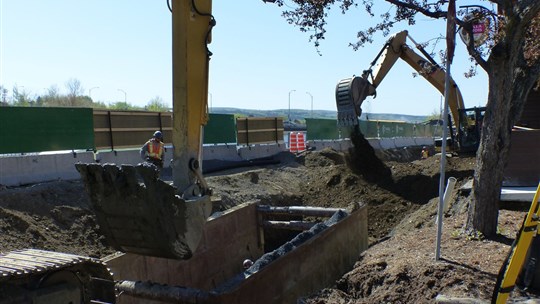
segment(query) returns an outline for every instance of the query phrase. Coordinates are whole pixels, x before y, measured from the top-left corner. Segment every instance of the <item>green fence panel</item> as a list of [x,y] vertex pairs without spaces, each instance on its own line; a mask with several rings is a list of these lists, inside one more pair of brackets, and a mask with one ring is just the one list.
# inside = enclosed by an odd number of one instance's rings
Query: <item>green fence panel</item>
[[377,123],[378,125],[379,137],[383,138],[387,138],[394,137],[395,131],[395,129],[391,122],[386,122],[378,121]]
[[0,107],[0,153],[21,153],[64,150],[85,149],[93,149],[93,110],[90,108],[72,108],[24,107]]
[[378,137],[377,127],[377,123],[375,121],[371,121],[361,120],[359,122],[360,129],[365,138],[374,138]]
[[403,132],[402,124],[397,122],[392,122],[391,125],[393,129],[393,137],[402,137],[401,135]]
[[419,137],[425,137],[432,136],[431,131],[431,126],[422,124],[416,124],[415,126],[416,130],[416,134],[415,135]]
[[[337,119],[324,119],[306,118],[307,140],[319,140],[340,139],[340,130],[337,126]],[[342,134],[342,137],[348,137],[348,134]],[[341,133],[345,132],[348,130],[342,130]]]
[[432,136],[437,137],[442,137],[442,126],[431,126],[433,125],[429,126],[429,131]]
[[204,144],[231,143],[236,143],[236,130],[235,119],[233,114],[209,114],[209,120],[207,124],[204,129]]
[[414,124],[410,123],[398,123],[398,131],[397,136],[400,137],[414,137],[415,135],[415,128]]

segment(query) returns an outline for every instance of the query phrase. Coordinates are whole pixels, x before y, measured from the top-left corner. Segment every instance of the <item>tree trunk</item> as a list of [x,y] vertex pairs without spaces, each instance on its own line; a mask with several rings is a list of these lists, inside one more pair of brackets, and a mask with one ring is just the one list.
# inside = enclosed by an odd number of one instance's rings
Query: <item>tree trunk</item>
[[[493,71],[497,74],[489,76],[489,91],[487,108],[483,123],[480,145],[476,157],[476,168],[474,176],[473,191],[472,198],[470,202],[467,224],[467,230],[470,232],[480,232],[485,236],[490,236],[496,233],[498,217],[500,190],[502,184],[504,168],[508,153],[510,142],[510,129],[504,121],[508,119],[508,114],[511,104],[511,94],[508,94],[512,82],[499,71]],[[496,70],[502,69],[502,67],[495,67]]]
[[528,66],[522,55],[522,49],[518,48],[505,51],[498,54],[494,51],[489,63],[489,91],[487,107],[481,134],[481,141],[476,157],[477,166],[475,171],[472,197],[469,206],[469,210],[466,228],[469,233],[478,232],[487,237],[497,234],[497,227],[500,193],[504,175],[504,169],[507,162],[510,147],[511,131],[513,126],[520,117],[529,92],[539,78],[538,66],[532,67]]

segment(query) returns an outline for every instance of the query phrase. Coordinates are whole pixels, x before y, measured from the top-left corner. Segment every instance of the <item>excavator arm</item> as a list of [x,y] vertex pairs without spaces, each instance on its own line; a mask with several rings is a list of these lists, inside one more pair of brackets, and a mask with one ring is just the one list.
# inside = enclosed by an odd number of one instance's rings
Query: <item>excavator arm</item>
[[160,180],[157,168],[144,163],[136,166],[108,164],[77,164],[76,167],[85,183],[100,227],[110,245],[124,252],[175,259],[189,259],[197,247],[202,236],[203,227],[212,209],[210,197],[211,193],[202,175],[201,161],[202,157],[203,128],[208,118],[207,108],[209,61],[211,53],[208,49],[211,31],[216,22],[211,14],[212,0],[184,0],[171,2],[172,22],[172,57],[173,117],[173,159],[172,163],[173,185]]
[[[402,31],[391,36],[373,61],[368,69],[364,71],[361,77],[357,76],[341,80],[336,87],[336,101],[338,113],[338,126],[350,126],[358,124],[358,118],[361,113],[361,105],[367,96],[376,96],[376,89],[394,65],[399,58],[403,60],[407,63],[437,89],[443,94],[445,89],[445,79],[446,73],[431,57],[431,56],[408,35],[408,31]],[[456,124],[459,120],[459,109],[464,108],[463,98],[457,85],[453,79],[450,80],[451,87],[449,91],[449,106],[453,119]],[[407,36],[415,44],[425,57],[422,56],[415,52],[406,42]]]
[[[200,164],[203,138],[202,129],[208,120],[207,109],[209,59],[211,54],[207,47],[215,21],[211,13],[211,0],[172,1],[173,49],[173,185],[160,180],[157,167],[147,164],[118,166],[114,164],[78,163],[76,167],[85,183],[100,227],[110,245],[121,251],[138,254],[176,259],[189,259],[197,247],[202,236],[203,227],[211,211],[210,190],[204,180]],[[116,299],[113,277],[106,265],[96,259],[68,254],[29,249],[0,254],[0,304],[29,303],[115,303]]]

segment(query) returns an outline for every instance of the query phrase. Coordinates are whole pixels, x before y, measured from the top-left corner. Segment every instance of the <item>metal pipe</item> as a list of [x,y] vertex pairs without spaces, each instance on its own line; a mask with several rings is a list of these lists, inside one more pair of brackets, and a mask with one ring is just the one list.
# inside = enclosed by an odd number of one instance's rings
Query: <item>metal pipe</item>
[[211,297],[210,293],[202,290],[191,288],[176,286],[169,286],[151,282],[131,281],[120,281],[115,284],[116,289],[124,294],[145,299],[148,299],[164,301],[169,301],[198,304],[207,303]]
[[280,207],[264,205],[261,205],[256,208],[260,212],[270,214],[280,214],[301,215],[308,216],[329,217],[333,216],[336,212],[341,211],[347,212],[345,209],[337,208],[308,207],[294,206],[284,207]]
[[263,221],[263,227],[268,228],[280,229],[293,230],[297,230],[302,231],[311,229],[313,226],[317,224],[316,222],[296,221]]

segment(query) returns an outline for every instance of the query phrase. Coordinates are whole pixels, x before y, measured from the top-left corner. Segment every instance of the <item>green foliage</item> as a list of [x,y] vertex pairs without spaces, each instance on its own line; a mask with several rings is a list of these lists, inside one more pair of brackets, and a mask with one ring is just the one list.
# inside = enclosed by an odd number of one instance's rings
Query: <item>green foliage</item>
[[146,105],[145,110],[150,111],[161,112],[165,112],[169,110],[171,108],[169,107],[168,107],[162,99],[161,97],[157,96],[156,96],[148,102],[147,107]]
[[125,111],[132,110],[144,110],[140,107],[138,107],[126,102],[116,102],[116,103],[111,104],[109,108],[113,110],[121,110]]
[[24,89],[20,90],[16,85],[13,89],[13,97],[12,104],[15,106],[25,107],[26,106],[33,106],[35,101],[31,99],[30,95]]
[[442,114],[438,111],[434,110],[430,115],[426,117],[426,120],[430,121],[433,120],[437,120],[442,119]]
[[[9,90],[0,85],[0,105],[23,107],[78,107],[104,109],[108,108],[107,104],[103,102],[95,102],[88,96],[84,95],[84,90],[79,80],[72,78],[67,81],[65,85],[68,92],[67,94],[61,94],[58,86],[54,85],[48,88],[46,94],[34,95],[18,86],[15,86],[12,90],[11,98],[8,97]],[[117,102],[111,106],[112,109],[121,110],[141,110],[143,109],[125,102]],[[166,111],[166,107],[159,97],[156,97],[151,104],[152,111]]]

